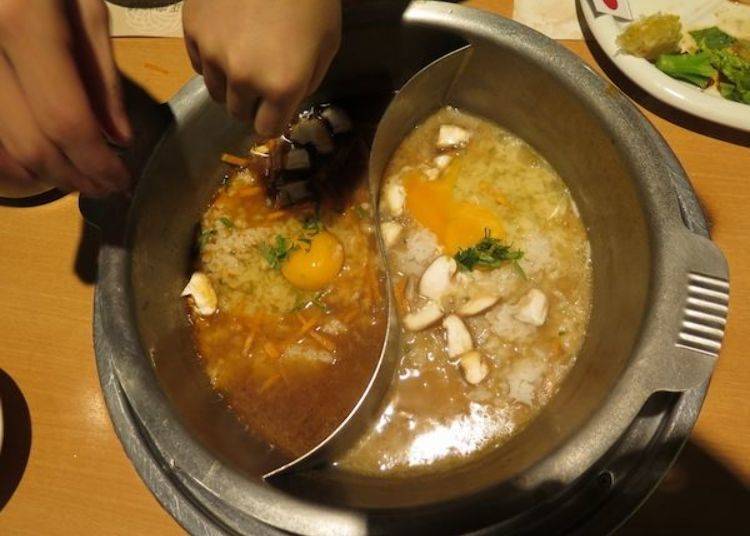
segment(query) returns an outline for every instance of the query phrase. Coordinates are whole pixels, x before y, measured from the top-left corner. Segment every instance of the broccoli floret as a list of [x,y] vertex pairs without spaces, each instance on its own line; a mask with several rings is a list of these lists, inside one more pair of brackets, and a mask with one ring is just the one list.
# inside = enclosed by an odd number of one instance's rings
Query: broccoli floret
[[721,50],[715,50],[710,52],[712,63],[722,74],[727,80],[744,89],[750,90],[750,62],[744,60],[729,49],[723,49]]
[[690,34],[695,40],[700,49],[707,49],[716,50],[723,49],[730,46],[736,41],[735,38],[724,32],[717,27],[716,26],[689,32]]
[[740,88],[733,84],[728,82],[721,82],[719,85],[719,89],[722,96],[726,99],[746,104],[750,104],[750,91]]
[[704,89],[710,85],[718,77],[718,73],[711,62],[711,56],[706,53],[700,53],[696,54],[664,54],[660,56],[655,63],[656,67],[670,76],[689,82]]

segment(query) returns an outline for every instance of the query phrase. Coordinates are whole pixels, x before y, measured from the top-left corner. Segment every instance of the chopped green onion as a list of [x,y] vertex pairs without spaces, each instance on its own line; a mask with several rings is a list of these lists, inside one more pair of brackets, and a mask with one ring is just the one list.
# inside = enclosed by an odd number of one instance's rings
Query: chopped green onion
[[269,244],[262,244],[259,248],[262,254],[271,267],[276,270],[280,269],[282,263],[287,259],[290,254],[299,247],[293,244],[292,244],[290,240],[280,234],[275,237],[275,243]]

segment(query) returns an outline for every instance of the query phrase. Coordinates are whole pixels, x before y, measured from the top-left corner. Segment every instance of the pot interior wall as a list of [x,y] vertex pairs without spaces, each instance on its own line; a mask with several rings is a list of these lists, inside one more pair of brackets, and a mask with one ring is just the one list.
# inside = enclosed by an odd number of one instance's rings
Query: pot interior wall
[[[448,473],[409,479],[374,479],[328,470],[293,476],[279,485],[315,501],[370,508],[389,508],[440,502],[477,493],[509,480],[554,451],[565,440],[575,433],[601,406],[630,357],[646,307],[650,262],[649,232],[631,172],[622,157],[603,118],[592,112],[573,89],[562,85],[546,66],[510,49],[495,49],[489,54],[476,51],[450,97],[452,104],[493,120],[526,140],[551,162],[570,187],[590,234],[594,267],[594,309],[584,349],[558,395],[528,428],[508,443],[468,465]],[[188,278],[195,226],[224,173],[217,166],[219,153],[247,146],[248,132],[241,125],[228,122],[222,110],[210,103],[204,91],[194,106],[196,112],[167,137],[147,171],[134,204],[131,233],[133,290],[136,319],[145,349],[153,361],[157,375],[181,422],[209,452],[252,477],[278,464],[279,460],[264,444],[247,435],[209,386],[195,355],[183,306],[178,296]],[[396,87],[417,69],[458,44],[453,40],[411,30],[399,32],[391,20],[375,26],[370,20],[368,28],[351,26],[342,50],[319,98],[339,97],[358,92]],[[404,133],[414,125],[404,124]]]

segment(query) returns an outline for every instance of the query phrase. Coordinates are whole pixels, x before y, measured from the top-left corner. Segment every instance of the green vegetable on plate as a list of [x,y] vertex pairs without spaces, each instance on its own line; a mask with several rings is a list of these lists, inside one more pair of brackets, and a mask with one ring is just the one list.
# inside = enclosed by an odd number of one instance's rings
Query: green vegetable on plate
[[682,37],[675,34],[675,29],[679,28],[678,34],[681,34],[681,24],[678,16],[657,14],[637,21],[628,26],[618,38],[618,43],[625,52],[648,59],[660,70],[671,77],[690,83],[703,89],[715,86],[721,96],[726,99],[750,105],[750,41],[736,38],[715,26],[688,32],[695,42],[695,51],[676,53]]
[[708,87],[718,76],[718,70],[712,65],[710,55],[706,53],[701,53],[697,54],[663,54],[656,60],[655,65],[658,69],[675,78],[687,81],[704,89]]

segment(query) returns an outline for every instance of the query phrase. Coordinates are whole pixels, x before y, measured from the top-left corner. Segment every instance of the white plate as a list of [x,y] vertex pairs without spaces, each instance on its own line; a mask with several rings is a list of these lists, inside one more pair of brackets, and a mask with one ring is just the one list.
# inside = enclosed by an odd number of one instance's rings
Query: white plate
[[[603,50],[626,76],[654,97],[679,109],[699,117],[750,132],[750,105],[735,102],[724,99],[714,90],[703,91],[695,86],[674,79],[662,72],[645,59],[635,57],[620,51],[615,39],[629,23],[609,15],[603,15],[593,12],[591,0],[578,0],[592,34]],[[717,25],[737,37],[750,38],[750,7],[725,0],[629,0],[634,18],[659,12],[680,15],[685,31]]]

